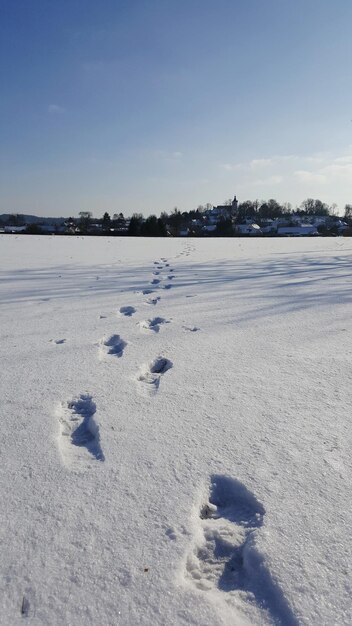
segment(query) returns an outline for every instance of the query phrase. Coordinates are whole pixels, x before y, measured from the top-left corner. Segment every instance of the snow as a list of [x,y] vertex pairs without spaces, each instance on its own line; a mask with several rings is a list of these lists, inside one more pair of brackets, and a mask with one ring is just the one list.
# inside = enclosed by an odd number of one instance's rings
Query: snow
[[345,238],[283,239],[168,239],[14,236],[0,235],[1,369],[1,477],[0,481],[1,593],[0,624],[27,624],[172,625],[312,625],[351,624],[352,606],[350,529],[352,525],[351,473],[351,239]]

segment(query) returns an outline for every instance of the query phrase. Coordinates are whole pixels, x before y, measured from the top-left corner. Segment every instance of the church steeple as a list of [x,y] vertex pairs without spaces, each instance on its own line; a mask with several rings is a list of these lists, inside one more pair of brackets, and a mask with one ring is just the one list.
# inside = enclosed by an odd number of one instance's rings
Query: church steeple
[[237,212],[238,206],[238,202],[235,194],[233,201],[232,202],[232,210],[233,212]]

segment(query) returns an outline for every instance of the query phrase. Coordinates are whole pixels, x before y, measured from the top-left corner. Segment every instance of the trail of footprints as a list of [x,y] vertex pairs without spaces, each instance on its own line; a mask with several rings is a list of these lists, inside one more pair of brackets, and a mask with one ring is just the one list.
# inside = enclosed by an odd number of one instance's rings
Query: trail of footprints
[[[59,446],[64,465],[73,470],[81,471],[91,467],[93,461],[104,461],[104,455],[101,448],[98,424],[95,419],[96,406],[91,395],[85,393],[61,404],[57,410],[57,416],[59,424]],[[152,396],[157,393],[162,376],[172,367],[172,362],[160,354],[149,363],[141,365],[135,377],[138,391],[143,395]],[[161,301],[161,296],[156,294],[155,289],[171,289],[171,282],[175,277],[166,258],[161,258],[160,261],[154,261],[154,268],[149,286],[142,291],[143,295],[147,297],[144,303],[148,306],[154,307]],[[98,357],[100,361],[107,362],[122,358],[128,344],[118,333],[102,337],[98,344]],[[159,333],[161,327],[171,321],[159,316],[155,316],[138,322],[141,333],[153,335]],[[122,318],[130,318],[137,313],[137,309],[132,304],[119,307],[118,316]],[[56,340],[56,343],[64,343],[65,340]],[[99,319],[106,319],[106,315],[101,315]],[[166,278],[162,275],[166,269]]]
[[[214,475],[211,479],[207,499],[201,503],[197,512],[193,540],[185,561],[184,576],[199,592],[227,594],[220,596],[230,607],[232,598],[236,607],[236,594],[254,610],[258,620],[264,614],[268,621],[287,626],[297,626],[297,622],[280,590],[271,577],[255,547],[255,535],[264,523],[265,508],[246,487],[238,481],[226,476]],[[67,402],[61,403],[57,410],[59,426],[59,447],[64,465],[71,470],[79,472],[87,470],[94,464],[105,461],[100,439],[99,426],[95,418],[96,405],[91,394],[83,393]],[[160,354],[148,363],[141,365],[135,377],[139,393],[150,398],[157,393],[163,376],[173,367],[172,361]],[[162,270],[167,269],[166,281],[172,281],[175,277],[166,258],[153,262],[157,269],[152,273],[151,286],[143,290],[142,294],[147,297],[144,304],[155,307],[162,297],[155,295],[155,287],[171,289],[171,282],[163,282]],[[101,338],[98,345],[100,362],[122,358],[127,344],[118,333]],[[149,334],[159,333],[161,327],[171,321],[159,316],[137,322],[141,332]],[[122,317],[131,318],[137,311],[135,307],[129,305],[120,307],[118,314]],[[23,616],[29,615],[30,605],[24,596],[21,611]],[[196,326],[183,326],[184,330],[194,333],[200,329]],[[189,255],[191,249],[187,248],[181,255]],[[170,531],[167,536],[175,539],[175,534]],[[55,343],[64,343],[63,339]]]

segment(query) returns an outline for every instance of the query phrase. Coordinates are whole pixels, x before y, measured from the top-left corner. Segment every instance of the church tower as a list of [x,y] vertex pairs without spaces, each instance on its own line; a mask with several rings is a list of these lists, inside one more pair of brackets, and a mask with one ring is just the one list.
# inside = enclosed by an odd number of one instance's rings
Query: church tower
[[237,213],[238,207],[238,201],[235,194],[233,201],[232,202],[232,213],[233,215]]

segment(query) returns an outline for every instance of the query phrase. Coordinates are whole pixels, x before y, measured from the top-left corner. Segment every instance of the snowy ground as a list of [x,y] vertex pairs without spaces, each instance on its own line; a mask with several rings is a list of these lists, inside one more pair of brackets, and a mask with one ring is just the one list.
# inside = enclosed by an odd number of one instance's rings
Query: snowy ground
[[127,239],[0,236],[1,363],[0,476],[1,597],[0,623],[6,625],[27,624],[172,625],[343,625],[352,624],[351,371],[351,275],[352,243],[351,239]]

